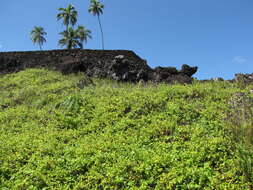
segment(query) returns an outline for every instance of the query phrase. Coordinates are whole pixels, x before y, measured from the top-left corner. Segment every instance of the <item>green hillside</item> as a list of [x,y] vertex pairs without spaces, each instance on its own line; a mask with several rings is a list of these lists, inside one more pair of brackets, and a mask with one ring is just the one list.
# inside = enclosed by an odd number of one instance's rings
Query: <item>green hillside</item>
[[140,84],[124,84],[106,80],[95,80],[95,84],[80,90],[76,84],[82,78],[82,74],[64,76],[57,72],[35,69],[31,69],[14,74],[0,75],[0,190],[13,190],[58,190],[73,189],[77,190],[104,189],[139,189],[144,190],[155,189],[188,190],[200,189],[221,189],[234,190],[253,189],[250,184],[253,180],[253,153],[252,145],[253,138],[251,101],[253,96],[249,94],[250,85],[243,89],[241,84],[233,84],[226,82],[210,82],[204,83],[196,82],[192,85]]

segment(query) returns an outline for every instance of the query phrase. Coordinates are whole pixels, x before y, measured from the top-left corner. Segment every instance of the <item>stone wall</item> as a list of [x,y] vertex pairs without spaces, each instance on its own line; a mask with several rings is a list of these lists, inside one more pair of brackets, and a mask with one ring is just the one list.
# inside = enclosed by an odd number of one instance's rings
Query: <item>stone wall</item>
[[158,67],[154,69],[150,68],[145,61],[138,56],[133,51],[123,50],[84,50],[76,49],[74,50],[61,50],[39,51],[13,52],[0,52],[0,74],[4,74],[16,72],[29,68],[44,68],[56,70],[66,74],[81,72],[83,72],[88,76],[92,77],[109,78],[120,81],[137,82],[141,80],[146,81],[150,80],[156,82],[163,82],[172,83],[176,82],[185,83],[190,83],[192,80],[191,76],[197,71],[197,67],[190,67],[184,64],[179,72],[176,68],[170,67],[165,68],[163,67]]
[[[95,63],[98,64],[104,64],[114,59],[115,56],[119,55],[123,55],[128,58],[136,62],[143,62],[143,60],[139,57],[132,51],[120,50],[103,50],[105,51],[97,50],[82,50],[76,49],[74,50],[62,50],[40,51],[13,52],[0,52],[0,73],[9,73],[18,71],[27,68],[52,68],[56,70],[61,70],[64,65],[72,64],[75,65],[79,64],[80,68],[79,69],[84,72],[86,67],[90,66]],[[87,65],[80,66],[81,62]],[[68,71],[71,72],[76,72],[74,71]]]

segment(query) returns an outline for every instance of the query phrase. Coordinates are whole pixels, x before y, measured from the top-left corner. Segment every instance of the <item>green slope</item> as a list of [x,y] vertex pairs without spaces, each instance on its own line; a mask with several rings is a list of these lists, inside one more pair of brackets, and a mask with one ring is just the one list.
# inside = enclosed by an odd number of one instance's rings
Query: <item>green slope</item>
[[[233,124],[233,115],[228,118],[228,113],[232,113],[228,103],[235,92],[248,92],[248,88],[241,91],[236,85],[223,82],[196,83],[192,85],[176,85],[172,86],[164,85],[120,84],[112,81],[102,80],[95,80],[96,85],[87,87],[81,90],[76,87],[76,83],[81,79],[82,75],[74,75],[64,76],[56,72],[35,69],[31,69],[14,74],[0,76],[0,190],[15,189],[21,190],[32,189],[55,189],[59,190],[70,189],[80,190],[85,189],[198,189],[250,189],[250,184],[253,176],[246,175],[253,172],[252,154],[248,154],[252,149],[246,149],[244,138],[235,132]],[[235,140],[236,134],[240,141]],[[237,144],[241,145],[240,152]]]

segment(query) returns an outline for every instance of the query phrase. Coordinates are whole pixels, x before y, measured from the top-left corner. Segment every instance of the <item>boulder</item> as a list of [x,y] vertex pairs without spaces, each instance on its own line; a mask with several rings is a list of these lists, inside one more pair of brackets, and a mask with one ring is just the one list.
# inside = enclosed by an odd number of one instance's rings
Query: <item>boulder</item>
[[186,76],[192,77],[192,75],[196,73],[198,69],[198,67],[190,67],[189,65],[185,64],[184,64],[179,72],[183,74],[184,75],[188,75]]
[[235,80],[234,78],[235,82],[240,83],[242,83],[246,85],[253,84],[253,73],[251,74],[247,74],[237,73],[239,74],[235,74]]
[[197,67],[191,67],[187,65],[183,65],[181,70],[179,71],[174,67],[156,67],[154,70],[152,80],[155,82],[163,82],[171,84],[178,83],[184,84],[188,84],[192,83],[193,78],[191,76],[197,71]]
[[167,78],[173,76],[173,75],[177,75],[178,73],[177,69],[174,67],[159,67],[161,66],[157,67],[154,70],[154,77],[153,77],[155,82],[161,82],[167,80]]

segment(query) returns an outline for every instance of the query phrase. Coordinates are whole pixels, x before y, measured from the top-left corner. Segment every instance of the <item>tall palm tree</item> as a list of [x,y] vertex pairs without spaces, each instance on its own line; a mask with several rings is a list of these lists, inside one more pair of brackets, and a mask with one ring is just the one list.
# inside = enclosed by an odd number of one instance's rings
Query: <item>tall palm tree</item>
[[83,26],[78,26],[77,31],[76,29],[77,34],[80,39],[80,40],[83,44],[84,40],[86,44],[89,37],[90,39],[92,38],[91,33],[91,31],[87,29]]
[[77,20],[78,13],[75,9],[73,5],[72,7],[71,3],[67,8],[59,8],[58,11],[60,11],[57,15],[57,20],[63,19],[63,23],[66,27],[66,29],[67,31],[70,24],[73,26],[76,24]]
[[68,29],[60,33],[61,36],[62,34],[62,37],[59,41],[59,45],[64,46],[66,46],[68,50],[69,49],[80,48],[82,49],[83,47],[82,38],[84,41],[87,37],[86,38],[85,34],[81,34],[84,36],[80,36],[80,31],[76,30],[75,31],[72,27],[68,27]]
[[92,15],[97,16],[101,32],[102,40],[102,47],[104,50],[104,37],[101,23],[100,19],[100,15],[103,14],[103,10],[104,6],[103,4],[98,1],[100,0],[91,0],[90,3],[91,3],[89,9],[88,8],[89,13],[94,14]]
[[45,32],[43,27],[39,26],[35,26],[33,30],[30,32],[30,36],[32,41],[34,44],[38,44],[40,48],[40,50],[42,50],[42,46],[45,41],[46,43],[46,40],[44,36],[48,34]]

